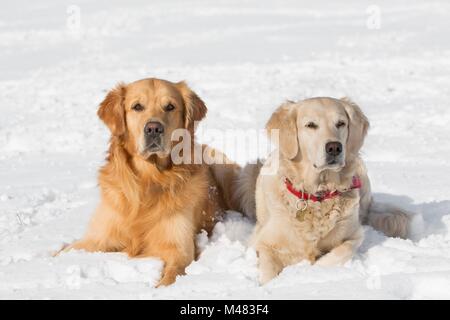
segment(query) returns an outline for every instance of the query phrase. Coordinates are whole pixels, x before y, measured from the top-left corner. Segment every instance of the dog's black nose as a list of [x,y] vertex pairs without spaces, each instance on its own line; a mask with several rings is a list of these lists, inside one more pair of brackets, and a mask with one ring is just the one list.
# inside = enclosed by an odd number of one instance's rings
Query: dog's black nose
[[145,125],[144,130],[145,134],[149,136],[158,136],[164,133],[164,127],[160,122],[154,121],[150,121]]
[[341,154],[342,152],[342,144],[339,142],[328,142],[325,147],[327,155],[333,156],[337,156]]

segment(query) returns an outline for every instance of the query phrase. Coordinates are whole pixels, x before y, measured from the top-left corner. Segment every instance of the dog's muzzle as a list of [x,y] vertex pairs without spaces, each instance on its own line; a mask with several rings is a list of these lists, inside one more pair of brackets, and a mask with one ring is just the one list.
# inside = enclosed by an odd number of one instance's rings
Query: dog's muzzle
[[335,141],[331,142],[329,142],[325,145],[326,161],[327,165],[339,165],[342,161],[343,148],[342,143]]
[[149,121],[145,126],[144,128],[144,132],[146,148],[148,151],[158,151],[162,150],[162,140],[164,132],[164,128],[163,124],[157,121]]

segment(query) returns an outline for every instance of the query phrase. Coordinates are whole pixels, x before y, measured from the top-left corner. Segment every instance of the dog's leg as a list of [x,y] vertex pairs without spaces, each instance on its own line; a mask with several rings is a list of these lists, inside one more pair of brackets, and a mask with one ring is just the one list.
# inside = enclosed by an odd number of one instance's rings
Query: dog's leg
[[185,264],[186,263],[181,263],[177,265],[177,263],[173,261],[171,261],[166,264],[161,278],[156,287],[167,286],[172,284],[176,281],[176,277],[179,275],[184,275],[185,273],[185,269],[189,263]]
[[125,237],[120,233],[113,231],[118,229],[115,226],[120,222],[111,218],[119,215],[113,212],[112,209],[102,204],[100,204],[93,216],[89,226],[87,232],[83,238],[69,245],[66,245],[52,256],[56,256],[63,252],[67,252],[73,249],[76,250],[84,250],[88,252],[112,252],[121,251],[124,249]]
[[85,239],[78,240],[72,243],[73,244],[68,244],[64,245],[61,249],[53,253],[52,256],[55,257],[59,255],[64,252],[68,252],[72,250],[83,250],[87,252],[107,252],[120,251],[119,249],[107,246],[105,243],[102,243],[97,240],[88,238],[83,238]]
[[323,256],[319,258],[315,264],[322,266],[334,266],[341,265],[350,260],[363,241],[363,230],[361,226],[352,237],[330,251]]
[[124,249],[122,245],[118,242],[112,242],[112,236],[109,240],[108,237],[102,238],[104,239],[88,237],[88,236],[84,238],[76,241],[69,245],[66,245],[53,255],[54,257],[58,255],[63,252],[68,252],[72,250],[83,250],[87,252],[118,252]]
[[161,279],[157,285],[157,287],[163,286],[167,286],[175,282],[177,276],[185,274],[185,268],[194,260],[195,254],[195,245],[192,239],[190,242],[188,241],[182,245],[177,245],[173,244],[164,246],[164,248],[161,247],[162,250],[158,252],[158,256],[163,260],[165,264]]
[[161,278],[157,286],[166,286],[175,282],[177,275],[181,275],[185,273],[185,268],[195,259],[195,229],[192,223],[192,217],[183,213],[179,213],[160,221],[158,225],[151,229],[146,238],[142,239],[142,250],[139,257],[159,257],[164,263],[164,267]]
[[78,240],[73,243],[62,248],[60,252],[67,252],[73,249],[74,250],[84,250],[88,252],[105,251],[102,245],[101,245],[96,241],[92,239],[80,239],[82,240]]
[[259,258],[259,281],[262,285],[268,282],[278,275],[282,271],[284,266],[278,258],[274,254],[272,250],[268,248],[263,247],[257,250]]

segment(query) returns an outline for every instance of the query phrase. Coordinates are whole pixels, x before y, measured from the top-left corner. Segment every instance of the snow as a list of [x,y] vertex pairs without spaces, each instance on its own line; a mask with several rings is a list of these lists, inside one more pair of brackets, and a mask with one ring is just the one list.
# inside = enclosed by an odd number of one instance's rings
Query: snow
[[[156,299],[161,298],[265,298],[272,299],[339,298],[407,299],[450,298],[450,187],[449,183],[450,129],[450,44],[448,40],[450,3],[446,1],[349,1],[342,3],[295,1],[143,1],[62,1],[50,0],[35,2],[18,0],[1,4],[0,21],[0,298],[29,299],[65,298],[69,299],[92,298]],[[303,263],[286,268],[279,277],[261,288],[257,281],[256,254],[246,246],[253,224],[239,213],[232,212],[217,225],[211,238],[202,233],[197,237],[202,254],[171,287],[154,289],[163,264],[157,259],[128,259],[124,254],[72,252],[53,258],[52,253],[81,236],[99,198],[95,173],[104,160],[109,132],[96,116],[96,107],[107,91],[119,81],[131,81],[150,76],[177,81],[185,79],[207,104],[209,112],[199,131],[199,139],[221,149],[242,164],[264,154],[252,139],[244,149],[227,142],[222,130],[250,129],[259,134],[273,110],[286,99],[294,100],[315,96],[350,96],[361,106],[371,121],[371,127],[363,151],[376,199],[396,204],[416,213],[411,238],[407,240],[389,238],[365,226],[365,241],[353,260],[341,267],[324,268]]]

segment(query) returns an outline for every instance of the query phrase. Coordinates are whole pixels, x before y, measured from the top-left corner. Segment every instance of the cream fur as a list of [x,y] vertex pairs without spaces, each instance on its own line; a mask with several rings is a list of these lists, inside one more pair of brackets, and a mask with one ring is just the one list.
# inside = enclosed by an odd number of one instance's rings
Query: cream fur
[[[267,125],[267,129],[280,129],[280,138],[279,149],[272,153],[265,162],[264,166],[270,166],[275,157],[279,157],[280,166],[276,175],[258,175],[254,197],[252,184],[262,165],[251,165],[244,168],[240,178],[241,187],[248,192],[240,191],[241,203],[245,203],[246,213],[251,216],[256,212],[257,223],[251,241],[259,256],[260,282],[266,283],[277,275],[284,267],[305,260],[324,266],[338,265],[350,260],[364,239],[361,223],[367,223],[391,236],[407,237],[409,217],[402,209],[388,208],[384,211],[374,209],[367,172],[359,154],[369,123],[359,107],[348,99],[314,98],[295,103],[289,102],[282,105],[272,116]],[[295,188],[310,193],[327,190],[338,190],[344,192],[341,196],[321,202],[308,201],[308,208],[299,214],[296,205],[298,199],[287,190],[284,183],[284,178],[289,178]],[[341,167],[328,168],[321,163],[322,158],[321,149],[327,141],[339,141],[343,144],[345,152],[345,160]],[[355,175],[359,176],[364,186],[360,189],[346,191]],[[313,119],[320,124],[318,130],[305,129],[304,123],[305,119]],[[345,128],[336,129],[335,122],[345,116],[347,120]]]

